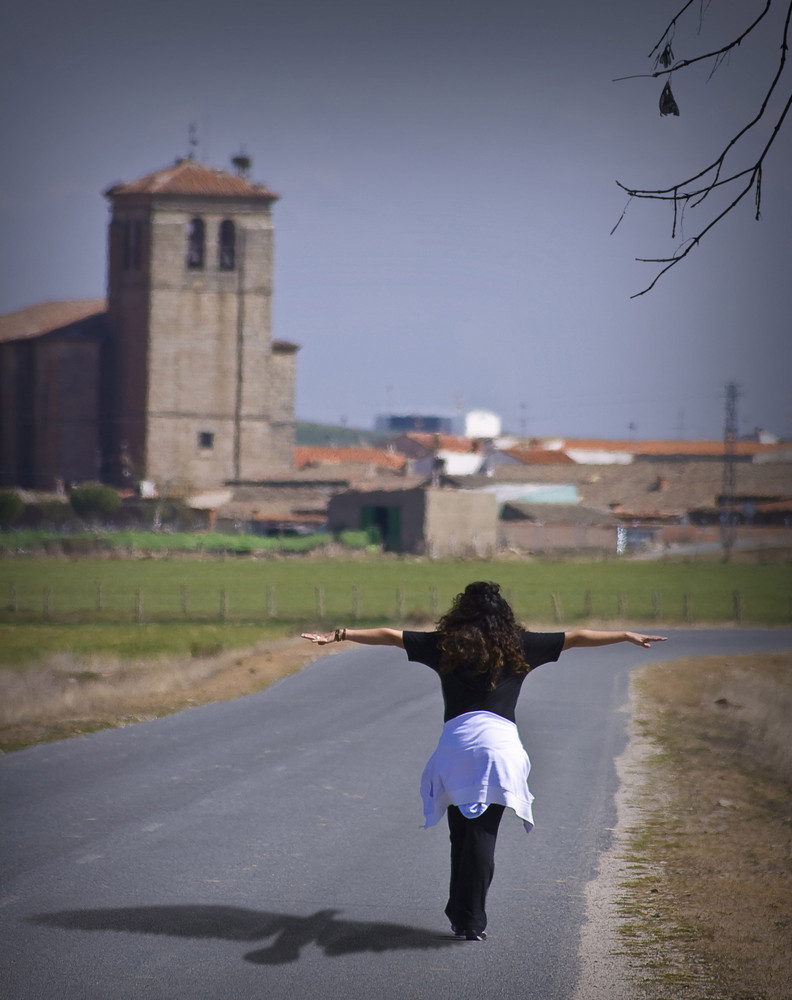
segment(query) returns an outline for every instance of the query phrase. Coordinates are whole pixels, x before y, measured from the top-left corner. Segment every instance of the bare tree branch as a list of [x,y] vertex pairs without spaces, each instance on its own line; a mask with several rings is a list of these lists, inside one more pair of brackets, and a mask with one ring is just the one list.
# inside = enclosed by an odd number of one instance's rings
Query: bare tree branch
[[[739,155],[739,145],[749,132],[763,120],[771,101],[779,87],[786,64],[792,7],[792,0],[788,0],[781,38],[780,55],[776,71],[755,116],[729,140],[715,159],[700,171],[666,188],[652,190],[632,187],[616,182],[630,197],[611,234],[618,228],[633,198],[670,202],[673,208],[672,239],[676,237],[677,227],[687,208],[699,206],[713,191],[746,181],[744,186],[728,205],[713,218],[692,238],[684,242],[670,258],[637,258],[641,261],[665,265],[646,288],[630,297],[635,298],[651,290],[665,273],[687,256],[716,225],[738,205],[751,190],[755,189],[755,218],[760,218],[762,168],[767,155],[780,131],[792,104],[791,86],[785,104],[772,126],[768,127],[769,135],[757,158],[747,165],[724,176],[728,154]],[[687,0],[668,26],[650,54],[654,55],[666,43],[656,60],[665,68],[639,76],[650,77],[669,76],[675,71],[708,59],[715,61],[713,71],[728,52],[740,44],[756,27],[769,12],[774,0],[766,0],[764,9],[738,37],[715,51],[689,59],[674,62],[670,39],[678,20],[695,0]],[[667,80],[661,100],[661,114],[679,113]]]
[[687,0],[683,7],[677,13],[671,21],[652,50],[649,54],[650,59],[660,47],[665,39],[675,31],[676,23],[686,11],[697,0]]
[[[747,28],[735,39],[718,49],[689,59],[677,61],[668,66],[650,73],[636,74],[630,76],[615,78],[614,83],[629,79],[648,78],[655,78],[665,75],[669,75],[676,71],[709,59],[720,60],[732,49],[738,47],[745,38],[752,32],[768,13],[774,0],[765,0],[765,8]],[[689,0],[677,14],[650,53],[649,58],[653,56],[670,32],[674,29],[676,21],[695,0]]]

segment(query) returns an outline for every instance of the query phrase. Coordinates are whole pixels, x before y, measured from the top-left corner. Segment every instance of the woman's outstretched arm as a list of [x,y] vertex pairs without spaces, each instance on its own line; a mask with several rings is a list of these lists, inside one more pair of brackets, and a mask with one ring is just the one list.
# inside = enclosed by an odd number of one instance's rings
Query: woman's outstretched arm
[[368,645],[384,645],[404,648],[402,630],[389,628],[355,629],[340,628],[324,633],[302,633],[302,637],[320,645],[336,642],[347,641]]
[[665,641],[666,636],[648,635],[625,631],[593,630],[587,629],[576,629],[565,633],[564,650],[577,647],[594,647],[625,642],[629,642],[647,648],[654,642]]

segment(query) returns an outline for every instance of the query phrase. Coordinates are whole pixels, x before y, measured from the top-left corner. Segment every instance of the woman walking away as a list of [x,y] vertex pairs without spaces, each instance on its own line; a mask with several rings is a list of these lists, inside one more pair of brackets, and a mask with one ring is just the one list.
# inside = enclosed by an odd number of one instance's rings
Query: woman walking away
[[575,630],[567,632],[537,633],[522,629],[496,583],[477,582],[469,584],[438,623],[436,631],[422,632],[386,628],[364,629],[340,628],[328,633],[303,633],[303,637],[320,645],[340,641],[403,647],[410,661],[424,663],[439,674],[445,709],[441,738],[423,773],[420,786],[427,828],[447,815],[451,844],[451,871],[449,897],[445,911],[455,935],[470,940],[484,940],[487,921],[485,902],[494,871],[495,843],[504,808],[514,809],[529,833],[533,825],[532,798],[527,782],[530,765],[515,724],[515,709],[522,684],[528,672],[545,663],[557,661],[563,650],[628,642],[647,648],[666,637],[622,631]]

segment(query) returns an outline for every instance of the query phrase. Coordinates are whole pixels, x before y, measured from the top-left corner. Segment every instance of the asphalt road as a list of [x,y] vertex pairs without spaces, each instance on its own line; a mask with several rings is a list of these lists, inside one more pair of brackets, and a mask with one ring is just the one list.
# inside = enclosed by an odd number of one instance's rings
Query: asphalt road
[[459,998],[487,996],[523,1000],[570,1000],[579,975],[578,942],[584,915],[584,893],[614,823],[615,759],[626,743],[628,672],[639,663],[687,655],[791,649],[792,630],[673,631],[668,642],[649,651],[626,645],[571,652],[527,678],[517,719],[533,763],[536,829],[528,836],[513,813],[504,816],[489,904],[489,939],[481,943],[458,942],[449,935],[443,909],[447,884],[447,831],[443,825],[423,831],[417,780],[442,728],[438,678],[397,650],[356,648],[321,660],[255,696],[194,709],[167,718],[13,753],[0,759],[2,818],[2,887],[0,891],[1,995],[9,1000],[67,1000],[301,998]]

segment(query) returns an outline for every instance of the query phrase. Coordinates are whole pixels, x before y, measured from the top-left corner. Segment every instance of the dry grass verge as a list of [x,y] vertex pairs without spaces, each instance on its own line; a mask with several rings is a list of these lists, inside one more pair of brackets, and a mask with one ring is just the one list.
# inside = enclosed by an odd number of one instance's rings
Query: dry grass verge
[[682,660],[643,668],[635,677],[636,725],[650,748],[628,795],[640,818],[622,843],[621,884],[618,901],[621,937],[635,981],[635,995],[652,1000],[790,1000],[792,985],[792,652],[772,655]]
[[338,649],[321,649],[298,638],[265,642],[249,651],[204,651],[204,655],[125,660],[100,654],[78,657],[70,653],[51,654],[41,663],[21,673],[0,669],[0,750],[7,751],[37,743],[165,715],[195,705],[234,698],[258,691],[303,666],[306,662]]

